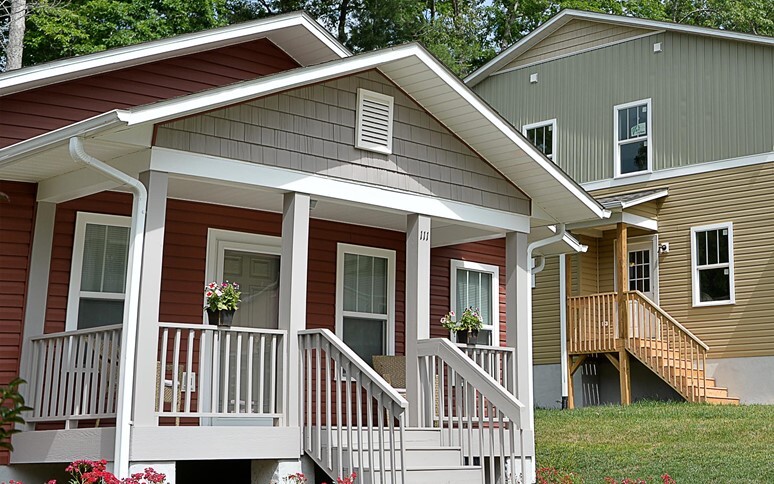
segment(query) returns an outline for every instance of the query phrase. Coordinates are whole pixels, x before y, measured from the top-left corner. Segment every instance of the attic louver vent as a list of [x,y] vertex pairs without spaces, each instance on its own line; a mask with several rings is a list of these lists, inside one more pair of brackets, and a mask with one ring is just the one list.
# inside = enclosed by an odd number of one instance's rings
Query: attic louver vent
[[358,89],[358,106],[356,132],[356,147],[387,154],[392,154],[392,133],[394,101],[393,97],[362,89]]

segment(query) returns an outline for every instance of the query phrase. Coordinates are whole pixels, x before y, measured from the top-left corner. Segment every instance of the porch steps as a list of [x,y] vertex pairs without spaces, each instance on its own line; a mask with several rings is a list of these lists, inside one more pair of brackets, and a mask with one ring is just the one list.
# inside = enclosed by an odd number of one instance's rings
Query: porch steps
[[[405,433],[405,457],[406,481],[402,484],[427,483],[452,484],[480,484],[482,480],[482,470],[480,466],[464,466],[461,447],[441,446],[440,429],[414,428],[406,428]],[[338,468],[339,451],[341,450],[342,466],[347,472],[355,471],[358,475],[357,482],[368,483],[373,482],[392,484],[392,471],[389,454],[393,451],[386,441],[382,449],[379,440],[378,431],[371,431],[372,435],[370,451],[367,431],[363,433],[362,449],[357,441],[357,432],[353,429],[352,462],[349,462],[349,453],[348,430],[342,429],[340,446],[338,429],[333,429],[331,433],[331,468]],[[399,471],[403,468],[398,450],[402,444],[398,444],[395,449],[397,478],[395,484],[402,483]],[[328,442],[328,435],[321,432],[322,448],[327,450]],[[381,451],[385,454],[385,466],[383,476],[380,460]],[[370,464],[372,453],[374,465]],[[328,476],[334,480],[339,476]],[[362,450],[362,463],[359,459]]]

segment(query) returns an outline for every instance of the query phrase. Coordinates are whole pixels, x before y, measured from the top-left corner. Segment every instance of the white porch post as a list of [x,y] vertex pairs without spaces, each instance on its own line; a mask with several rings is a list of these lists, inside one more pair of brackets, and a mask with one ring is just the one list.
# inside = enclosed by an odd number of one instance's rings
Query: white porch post
[[[527,471],[534,474],[534,404],[532,378],[532,329],[531,306],[531,285],[529,263],[527,233],[509,232],[506,237],[506,345],[516,349],[516,398],[526,406],[520,426],[525,433],[523,454],[531,458],[532,468]],[[534,475],[531,481],[524,479],[525,483],[534,481]]]
[[424,215],[412,214],[407,217],[406,250],[406,282],[405,305],[405,335],[406,375],[409,427],[417,427],[422,424],[421,415],[419,364],[417,346],[417,341],[430,338],[430,243],[431,221],[430,217]]
[[286,426],[296,427],[300,425],[299,406],[300,395],[297,382],[299,377],[298,331],[306,328],[309,221],[310,198],[308,194],[288,193],[284,195],[283,206],[280,271],[279,328],[288,331],[287,353],[284,357],[284,372],[282,376],[285,386],[283,406],[286,417]]
[[148,194],[141,280],[141,286],[138,316],[137,345],[134,380],[135,389],[133,405],[133,426],[153,426],[157,424],[155,415],[156,371],[158,348],[158,332],[160,297],[168,179],[167,173],[152,171],[140,173],[140,181],[146,186]]
[[29,406],[34,404],[29,400],[37,375],[32,374],[32,345],[28,338],[44,334],[44,330],[47,302],[52,247],[56,208],[56,203],[38,202],[36,207],[34,233],[32,244],[24,319],[23,334],[19,376],[29,383],[21,388]]

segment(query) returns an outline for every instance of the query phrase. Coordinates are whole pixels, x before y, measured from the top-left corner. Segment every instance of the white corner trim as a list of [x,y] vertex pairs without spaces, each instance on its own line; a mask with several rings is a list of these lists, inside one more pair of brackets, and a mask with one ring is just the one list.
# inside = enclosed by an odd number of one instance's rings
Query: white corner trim
[[[691,227],[690,232],[691,242],[690,246],[691,250],[691,270],[692,292],[692,307],[701,307],[727,305],[731,305],[735,304],[735,284],[733,226],[733,222],[729,221],[714,224]],[[729,271],[729,287],[730,299],[723,301],[715,301],[703,302],[700,300],[698,275],[699,269],[696,258],[697,254],[696,241],[696,234],[700,232],[719,229],[728,229],[728,263],[719,263],[710,265],[714,268],[723,268],[727,267]]]
[[584,183],[580,185],[587,191],[591,191],[624,186],[685,176],[705,173],[749,166],[766,163],[774,162],[774,151],[766,153],[758,154],[728,159],[695,164],[687,166],[657,170],[651,173],[643,174],[627,178],[617,179],[608,179]]
[[[349,244],[337,242],[335,305],[335,334],[344,340],[343,325],[343,317],[348,316],[361,318],[381,320],[382,316],[386,316],[386,333],[385,337],[386,351],[388,355],[395,355],[395,342],[396,270],[396,254],[395,250],[366,246]],[[344,254],[363,255],[387,259],[387,314],[353,312],[344,310]]]
[[528,233],[530,229],[530,216],[522,215],[448,200],[409,193],[306,173],[276,167],[164,148],[153,147],[151,157],[150,169],[167,172],[171,175],[190,176],[209,179],[214,183],[228,183],[245,184],[278,190],[305,193],[318,197],[340,200],[409,213],[417,213],[443,219],[493,227],[509,231]]

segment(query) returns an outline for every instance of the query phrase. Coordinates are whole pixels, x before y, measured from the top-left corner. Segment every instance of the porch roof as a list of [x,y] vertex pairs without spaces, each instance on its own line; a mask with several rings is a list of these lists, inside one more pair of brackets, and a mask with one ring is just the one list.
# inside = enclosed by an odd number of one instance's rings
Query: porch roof
[[611,196],[597,198],[597,201],[604,207],[609,210],[624,209],[661,198],[668,196],[668,189],[664,188],[657,188],[653,189],[644,190]]
[[529,142],[521,133],[502,118],[419,44],[408,44],[402,46],[359,55],[280,73],[126,110],[114,110],[22,142],[0,150],[0,177],[30,181],[36,181],[78,169],[67,153],[67,140],[73,136],[96,138],[86,147],[95,149],[94,155],[99,157],[102,150],[105,161],[150,147],[154,124],[215,109],[283,91],[376,68],[464,141],[485,160],[531,198],[533,226],[603,219],[609,215],[608,211]]

